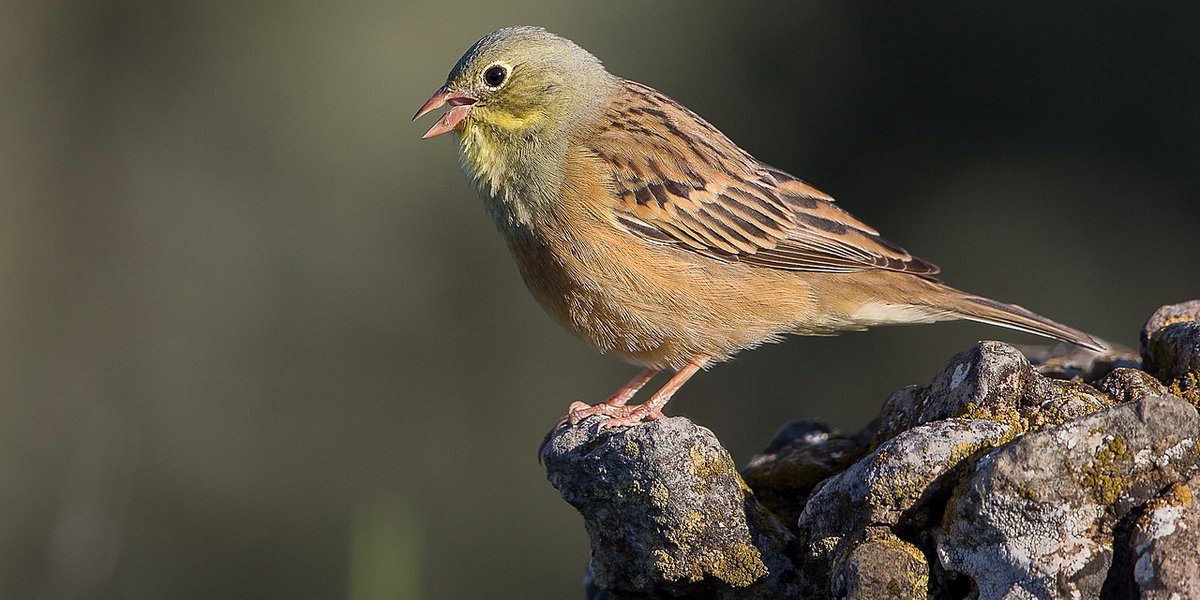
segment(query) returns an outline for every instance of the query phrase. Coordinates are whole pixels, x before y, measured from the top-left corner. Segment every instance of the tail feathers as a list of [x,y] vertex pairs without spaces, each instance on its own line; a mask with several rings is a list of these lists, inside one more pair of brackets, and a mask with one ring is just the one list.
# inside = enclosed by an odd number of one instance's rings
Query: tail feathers
[[956,303],[945,307],[965,319],[1047,337],[1067,342],[1095,351],[1102,352],[1108,349],[1104,342],[1085,333],[1044,317],[1017,305],[1008,304],[981,297],[963,294]]

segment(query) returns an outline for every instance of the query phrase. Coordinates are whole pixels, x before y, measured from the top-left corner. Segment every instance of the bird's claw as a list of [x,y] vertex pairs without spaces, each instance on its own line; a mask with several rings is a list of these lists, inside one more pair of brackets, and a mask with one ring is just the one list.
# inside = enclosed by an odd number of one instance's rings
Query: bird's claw
[[545,436],[538,450],[539,463],[546,447],[556,431],[565,426],[575,426],[585,419],[592,416],[598,416],[603,419],[598,423],[598,429],[603,430],[631,426],[647,421],[662,419],[666,417],[660,408],[653,409],[641,404],[632,406],[612,404],[608,402],[604,402],[593,405],[580,401],[574,401],[568,408],[567,413],[562,416],[556,424]]

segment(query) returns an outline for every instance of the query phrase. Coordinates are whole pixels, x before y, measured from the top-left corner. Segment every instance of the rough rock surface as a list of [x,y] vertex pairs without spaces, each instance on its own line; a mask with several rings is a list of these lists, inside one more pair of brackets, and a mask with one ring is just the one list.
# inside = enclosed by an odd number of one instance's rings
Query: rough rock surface
[[607,593],[604,598],[655,598],[673,595],[725,598],[770,598],[794,593],[796,575],[784,548],[793,540],[786,527],[757,502],[741,478],[731,457],[711,432],[677,416],[622,430],[598,430],[599,418],[588,419],[553,436],[543,454],[550,481],[570,504],[582,511],[593,548],[589,572],[594,587]]
[[1024,436],[982,458],[961,490],[951,499],[936,548],[943,568],[969,576],[981,598],[1099,597],[1104,590],[1125,598],[1136,593],[1130,568],[1114,562],[1115,548],[1129,545],[1118,539],[1128,535],[1118,526],[1133,510],[1144,506],[1162,490],[1188,478],[1200,461],[1196,443],[1200,438],[1200,418],[1192,406],[1172,396],[1155,396],[1127,403]]
[[543,455],[551,483],[583,514],[593,551],[584,587],[590,599],[711,598],[1200,598],[1200,454],[1200,300],[1162,308],[1148,321],[1141,334],[1141,357],[1121,350],[1099,355],[1066,347],[1020,350],[998,342],[982,342],[954,356],[928,384],[901,389],[887,399],[878,418],[863,431],[848,436],[812,420],[789,423],[741,473],[711,432],[679,416],[618,430],[599,430],[596,418],[555,432]]
[[1143,598],[1167,600],[1171,598],[1200,598],[1200,508],[1196,504],[1195,494],[1200,490],[1200,477],[1193,476],[1188,482],[1171,484],[1164,492],[1147,504],[1133,525],[1128,550],[1134,563],[1132,569],[1135,583]]
[[1164,382],[1172,393],[1186,399],[1194,405],[1200,405],[1200,299],[1162,307],[1151,316],[1141,332],[1141,352],[1145,370]]

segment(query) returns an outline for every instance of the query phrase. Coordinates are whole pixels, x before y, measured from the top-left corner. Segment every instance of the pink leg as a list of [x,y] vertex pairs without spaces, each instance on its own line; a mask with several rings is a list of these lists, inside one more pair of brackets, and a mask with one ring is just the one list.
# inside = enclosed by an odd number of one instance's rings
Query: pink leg
[[578,401],[571,404],[568,410],[568,414],[560,420],[559,425],[569,421],[573,426],[585,417],[597,414],[612,414],[619,411],[613,410],[623,408],[636,394],[643,387],[662,370],[645,368],[604,402],[595,405],[591,405]]
[[654,377],[662,370],[646,368],[620,389],[604,403],[613,406],[623,406]]
[[616,413],[627,414],[628,410],[625,406],[650,380],[662,370],[645,368],[605,401],[594,406],[578,401],[571,404],[568,411],[546,435],[538,448],[538,459],[540,464],[543,451],[555,430],[567,423],[575,424],[584,417],[594,414],[612,415]]
[[624,426],[636,424],[646,420],[653,420],[664,418],[662,409],[676,392],[696,373],[702,369],[709,357],[696,357],[690,361],[647,401],[632,408],[624,407],[620,410],[623,414],[617,414],[599,424],[601,428],[607,428]]

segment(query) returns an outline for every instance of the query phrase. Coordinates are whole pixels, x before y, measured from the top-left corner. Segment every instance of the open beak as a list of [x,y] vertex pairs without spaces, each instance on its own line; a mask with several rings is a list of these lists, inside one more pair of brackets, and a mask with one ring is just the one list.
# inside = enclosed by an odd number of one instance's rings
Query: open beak
[[451,131],[466,117],[477,100],[471,97],[455,94],[443,86],[421,107],[413,117],[414,121],[424,115],[447,104],[452,106],[420,139],[427,139]]

